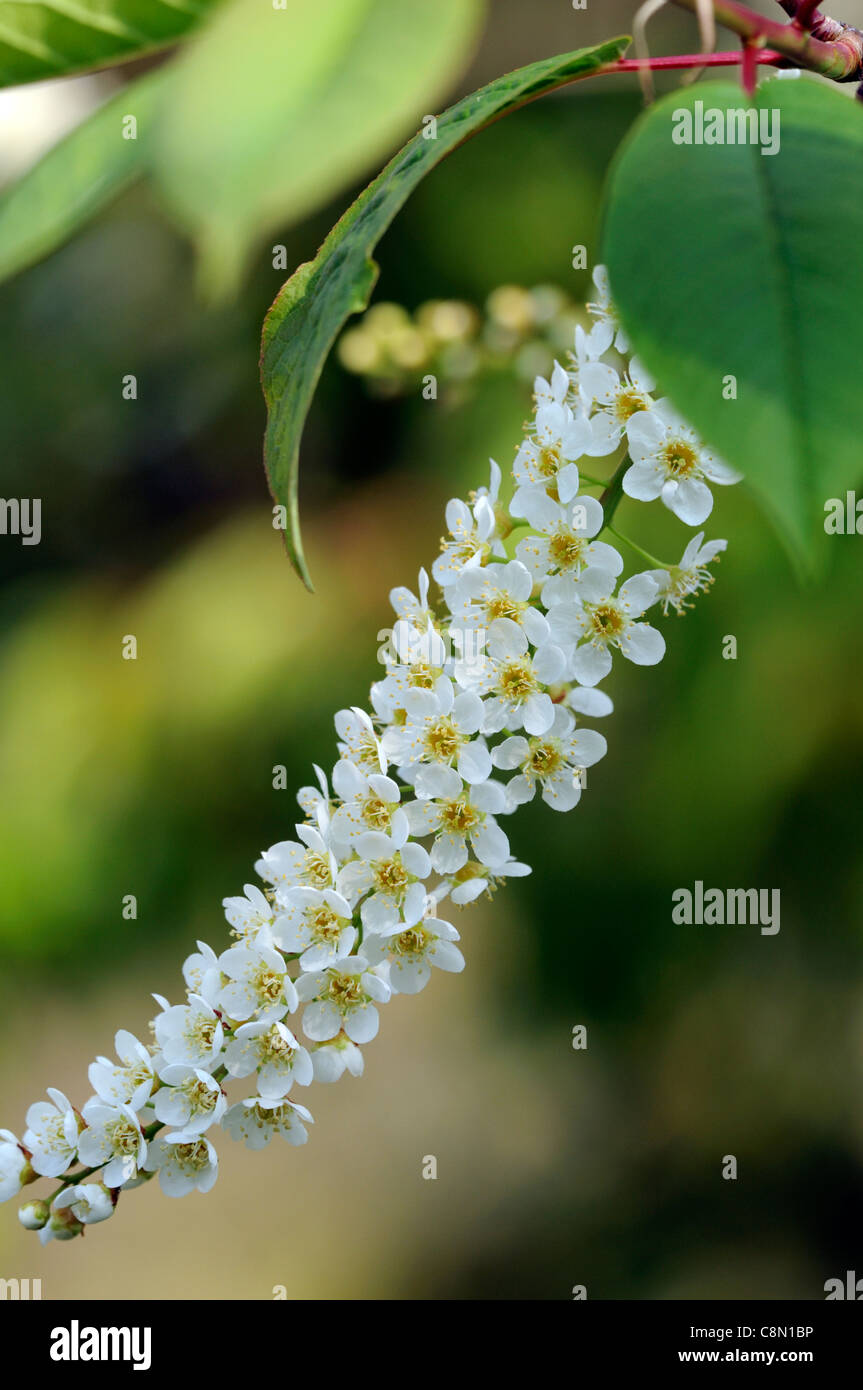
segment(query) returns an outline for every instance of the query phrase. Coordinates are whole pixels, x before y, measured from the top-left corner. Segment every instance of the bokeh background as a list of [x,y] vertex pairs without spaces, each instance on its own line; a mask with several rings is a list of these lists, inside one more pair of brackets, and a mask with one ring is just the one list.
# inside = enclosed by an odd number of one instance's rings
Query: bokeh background
[[[509,825],[514,847],[536,872],[457,917],[469,968],[387,1008],[363,1078],[310,1092],[316,1122],[308,1147],[251,1153],[221,1140],[221,1175],[213,1194],[170,1203],[153,1184],[124,1198],[118,1218],[74,1244],[43,1247],[16,1224],[14,1202],[0,1213],[0,1276],[42,1277],[44,1298],[269,1298],[280,1284],[291,1298],[567,1298],[582,1283],[591,1298],[822,1298],[824,1280],[860,1266],[863,1189],[863,866],[860,855],[863,641],[859,538],[826,538],[823,586],[802,592],[757,506],[741,487],[719,495],[709,531],[731,539],[715,588],[684,621],[668,619],[669,657],[656,670],[616,669],[607,686],[618,708],[602,726],[610,745],[577,811],[563,818],[536,803]],[[213,310],[195,299],[191,254],[145,189],[132,191],[64,250],[0,289],[0,492],[44,499],[42,544],[0,543],[0,1047],[0,1122],[22,1132],[25,1107],[51,1083],[84,1102],[87,1065],[121,1026],[144,1030],[153,990],[180,997],[179,963],[199,936],[219,947],[227,939],[219,902],[249,880],[258,851],[291,831],[293,792],[272,789],[272,767],[285,764],[291,788],[333,757],[332,711],[365,698],[389,590],[435,556],[445,498],[485,481],[489,453],[508,464],[530,399],[516,372],[494,371],[455,396],[378,398],[333,360],[326,369],[304,441],[302,503],[316,596],[301,589],[275,533],[259,454],[264,418],[256,373],[260,321],[282,278],[263,254],[235,303]],[[500,285],[556,284],[577,301],[588,284],[569,264],[575,242],[596,254],[599,198],[607,164],[641,106],[634,82],[547,98],[500,123],[451,157],[416,194],[381,245],[379,297],[408,306],[451,295],[479,305]],[[453,96],[521,62],[627,31],[634,4],[604,0],[576,14],[565,0],[529,5],[496,3],[473,64]],[[671,892],[694,883],[781,889],[782,931],[673,925]],[[58,82],[6,114],[0,164],[8,171],[70,119],[82,88]],[[625,502],[619,524],[660,555],[681,551],[686,537],[674,519]],[[348,196],[282,236],[291,266],[312,254]],[[653,30],[658,50],[696,46],[688,17],[668,13]],[[139,660],[120,660],[124,634],[138,636]],[[122,400],[120,378],[137,374],[139,400]],[[725,1154],[738,1157],[738,1181],[720,1177]],[[438,1181],[422,1180],[423,1156],[437,1156]],[[123,895],[137,895],[138,920],[121,917]],[[587,1051],[571,1047],[576,1024],[588,1027]],[[737,637],[738,659],[722,659],[725,636]]]

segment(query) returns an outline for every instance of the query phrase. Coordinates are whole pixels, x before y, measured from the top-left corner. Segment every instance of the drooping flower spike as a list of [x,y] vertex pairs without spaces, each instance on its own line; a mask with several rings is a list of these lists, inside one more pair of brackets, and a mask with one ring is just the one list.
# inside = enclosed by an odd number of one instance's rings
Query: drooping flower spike
[[88,1069],[93,1094],[78,1108],[55,1088],[29,1108],[22,1138],[0,1129],[0,1200],[9,1200],[40,1176],[59,1184],[47,1198],[28,1200],[19,1212],[23,1226],[65,1241],[113,1215],[121,1196],[157,1174],[165,1196],[209,1191],[218,1179],[217,1136],[260,1149],[279,1136],[292,1145],[305,1144],[313,1115],[298,1098],[310,1086],[363,1075],[365,1052],[392,997],[423,990],[435,971],[459,972],[465,965],[447,903],[458,909],[531,869],[516,858],[502,821],[537,794],[554,811],[572,810],[581,800],[585,772],[606,754],[606,738],[583,722],[607,716],[614,706],[598,685],[612,668],[614,652],[638,665],[656,664],[666,651],[663,637],[647,618],[652,609],[681,611],[712,580],[708,567],[727,543],[695,536],[679,561],[621,579],[625,562],[616,547],[601,537],[611,518],[587,489],[578,464],[615,453],[626,435],[632,456],[617,473],[630,497],[661,500],[689,525],[698,524],[713,507],[708,482],[729,483],[737,478],[653,392],[653,382],[638,363],[620,363],[627,346],[613,307],[607,273],[598,267],[592,331],[577,330],[570,364],[535,382],[534,414],[514,455],[510,508],[501,503],[502,473],[492,461],[489,485],[446,507],[447,536],[431,569],[442,599],[431,602],[429,573],[421,568],[416,594],[403,586],[390,593],[395,623],[368,705],[336,713],[337,762],[297,794],[302,815],[294,834],[263,851],[255,866],[261,882],[222,903],[233,941],[219,953],[202,941],[183,963],[184,998],[175,1004],[159,995],[149,1044],[123,1029],[115,1037],[116,1061],[100,1055]]

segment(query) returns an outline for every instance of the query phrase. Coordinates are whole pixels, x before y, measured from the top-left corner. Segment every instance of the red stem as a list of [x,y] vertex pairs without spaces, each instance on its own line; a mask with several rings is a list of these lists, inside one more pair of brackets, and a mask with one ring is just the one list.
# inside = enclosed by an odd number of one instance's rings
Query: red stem
[[742,64],[741,79],[744,92],[748,97],[752,97],[755,93],[757,81],[757,61],[758,49],[753,43],[744,43],[742,47]]
[[[739,66],[744,60],[740,51],[734,51],[705,54],[674,55],[642,59],[622,59],[604,69],[607,72],[627,72],[646,68],[656,70],[690,69],[704,67],[718,67]],[[772,64],[788,62],[781,54],[768,49],[753,49],[755,64]]]

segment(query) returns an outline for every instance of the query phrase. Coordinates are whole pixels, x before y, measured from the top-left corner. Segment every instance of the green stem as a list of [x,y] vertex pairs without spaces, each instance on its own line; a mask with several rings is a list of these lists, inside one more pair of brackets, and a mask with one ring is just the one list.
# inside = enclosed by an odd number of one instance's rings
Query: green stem
[[631,460],[627,454],[616,469],[612,477],[608,482],[599,500],[603,510],[606,528],[608,528],[611,520],[623,495],[623,477],[631,465]]
[[658,559],[652,555],[622,533],[613,527],[607,525],[606,529],[620,541],[626,544],[635,552],[655,568],[666,570],[672,567],[669,564]]

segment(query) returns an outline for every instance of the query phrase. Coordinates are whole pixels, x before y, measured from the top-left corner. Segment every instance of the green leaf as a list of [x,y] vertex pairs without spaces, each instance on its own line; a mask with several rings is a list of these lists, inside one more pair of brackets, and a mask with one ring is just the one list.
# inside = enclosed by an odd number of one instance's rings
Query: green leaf
[[[679,409],[718,451],[747,476],[772,516],[800,568],[814,568],[826,499],[861,479],[859,384],[860,305],[863,301],[863,109],[838,90],[804,77],[796,82],[772,80],[759,87],[755,107],[769,140],[771,112],[778,111],[780,152],[762,155],[758,145],[673,143],[672,129],[684,130],[678,111],[741,109],[741,90],[721,82],[674,93],[642,117],[619,155],[610,180],[603,241],[613,293],[635,349]],[[737,400],[723,399],[723,382],[736,377]]]
[[39,0],[0,0],[0,88],[118,63],[168,45],[182,38],[214,6],[214,0]]
[[[143,171],[148,155],[154,113],[163,90],[167,74],[162,69],[137,80],[111,99],[56,145],[0,198],[0,280],[5,279],[56,249]],[[134,115],[137,123],[137,139],[126,139],[123,134],[124,117]]]
[[262,343],[261,375],[269,415],[265,441],[265,461],[273,498],[286,508],[288,524],[284,539],[293,564],[308,587],[312,587],[300,536],[297,499],[299,447],[305,419],[324,362],[347,317],[366,308],[379,271],[371,256],[376,245],[414,188],[449,152],[494,119],[547,92],[594,73],[619,59],[630,41],[622,37],[591,49],[546,59],[499,78],[445,111],[437,120],[435,139],[421,131],[399,152],[351,206],[330,233],[314,260],[301,265],[280,291],[265,320]]
[[428,110],[428,104],[458,73],[476,33],[484,0],[437,0],[431,5],[383,0],[289,0],[282,10],[260,0],[231,0],[198,42],[180,57],[161,132],[154,173],[170,204],[200,246],[202,286],[213,296],[234,289],[250,245],[271,229],[295,222],[367,173]]

